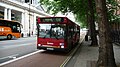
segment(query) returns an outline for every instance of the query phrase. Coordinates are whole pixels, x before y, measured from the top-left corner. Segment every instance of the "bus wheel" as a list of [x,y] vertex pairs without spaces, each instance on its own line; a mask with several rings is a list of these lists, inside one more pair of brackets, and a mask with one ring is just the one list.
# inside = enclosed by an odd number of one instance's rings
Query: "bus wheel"
[[12,39],[12,35],[8,34],[10,35],[7,35],[7,39],[10,39],[8,40]]

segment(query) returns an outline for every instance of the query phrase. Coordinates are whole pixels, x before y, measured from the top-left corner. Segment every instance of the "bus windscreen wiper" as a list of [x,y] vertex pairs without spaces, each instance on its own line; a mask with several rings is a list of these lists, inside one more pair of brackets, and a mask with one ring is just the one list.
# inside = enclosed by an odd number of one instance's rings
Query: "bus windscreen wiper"
[[42,38],[45,38],[49,36],[49,34],[47,34]]
[[45,39],[46,38],[46,34],[43,38]]
[[54,37],[58,40],[59,40],[57,36]]

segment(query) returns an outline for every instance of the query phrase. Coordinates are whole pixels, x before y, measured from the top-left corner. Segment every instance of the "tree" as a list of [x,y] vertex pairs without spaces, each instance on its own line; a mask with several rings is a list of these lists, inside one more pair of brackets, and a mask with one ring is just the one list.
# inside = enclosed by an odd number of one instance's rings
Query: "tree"
[[88,18],[88,22],[90,25],[90,29],[89,29],[91,32],[91,38],[92,40],[91,45],[94,46],[98,45],[97,40],[97,36],[95,26],[95,17],[94,13],[95,15],[94,7],[94,3],[93,2],[95,1],[91,0],[88,0],[88,14],[87,12]]
[[97,67],[116,67],[114,56],[113,48],[112,41],[111,42],[109,27],[110,29],[109,25],[110,26],[109,24],[108,17],[107,13],[106,0],[95,0],[96,4],[96,8],[98,19],[99,33],[99,56],[97,64]]

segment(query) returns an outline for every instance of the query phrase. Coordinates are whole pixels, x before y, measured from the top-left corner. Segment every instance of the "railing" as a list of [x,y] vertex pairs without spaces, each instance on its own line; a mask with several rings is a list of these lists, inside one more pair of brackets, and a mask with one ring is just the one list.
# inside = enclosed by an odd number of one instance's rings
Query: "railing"
[[112,31],[111,29],[111,34],[112,42],[115,43],[120,43],[120,23],[118,22],[114,23],[111,25]]

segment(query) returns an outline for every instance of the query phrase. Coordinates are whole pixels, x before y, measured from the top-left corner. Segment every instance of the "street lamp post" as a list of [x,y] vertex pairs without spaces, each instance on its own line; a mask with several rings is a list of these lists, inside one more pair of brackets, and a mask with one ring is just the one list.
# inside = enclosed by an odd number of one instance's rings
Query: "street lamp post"
[[29,2],[29,32],[28,36],[30,37],[30,6],[31,0]]

